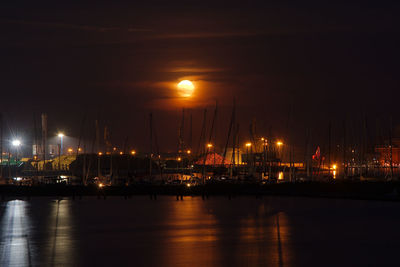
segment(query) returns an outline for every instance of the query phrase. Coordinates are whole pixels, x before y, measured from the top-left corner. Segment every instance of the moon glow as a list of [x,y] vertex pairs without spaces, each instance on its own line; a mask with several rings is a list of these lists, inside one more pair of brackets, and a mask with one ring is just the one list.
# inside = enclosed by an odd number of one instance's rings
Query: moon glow
[[178,90],[178,93],[183,97],[188,97],[192,96],[193,92],[194,92],[195,88],[192,82],[188,80],[183,80],[179,82],[177,86]]

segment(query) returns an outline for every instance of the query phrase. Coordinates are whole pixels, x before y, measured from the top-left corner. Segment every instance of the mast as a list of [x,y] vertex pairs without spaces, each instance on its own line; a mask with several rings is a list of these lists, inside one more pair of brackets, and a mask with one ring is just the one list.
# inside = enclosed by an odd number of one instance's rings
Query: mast
[[[90,155],[88,165],[85,173],[86,175],[84,179],[84,184],[86,185],[88,179],[91,172],[91,169],[93,157],[91,156]],[[93,154],[95,153],[94,150],[95,152],[96,135],[96,133],[97,131],[95,127],[94,135],[92,139],[91,148],[90,153]],[[98,156],[98,152],[97,154],[96,152],[97,158]]]
[[192,116],[192,112],[190,112],[190,125],[189,140],[189,149],[192,150],[192,145],[193,133]]
[[364,118],[363,133],[364,138],[364,142],[363,147],[364,145],[364,150],[363,159],[365,163],[365,175],[368,176],[368,153],[369,149],[368,148],[369,140],[367,130],[368,130],[367,121],[367,117],[365,114]]
[[182,153],[184,149],[184,125],[185,111],[183,107],[182,112],[182,114],[180,126],[179,130],[178,153]]
[[347,174],[346,157],[346,123],[344,119],[343,121],[343,175],[344,179],[347,178]]
[[150,130],[150,147],[149,164],[149,176],[151,180],[152,178],[151,179],[152,176],[152,148],[153,150],[152,146],[153,130],[152,121],[153,117],[152,113],[149,114]]
[[[200,137],[199,142],[198,149],[198,153],[199,155],[203,154],[202,152],[204,151],[206,152],[206,148],[205,150],[206,144],[205,145],[206,135],[206,123],[207,109],[204,109],[203,118],[202,128]],[[206,155],[204,155],[203,166],[203,174],[202,172],[203,185],[205,182],[205,165],[207,154],[208,153],[203,153]]]
[[393,181],[393,151],[392,146],[393,148],[392,143],[392,117],[390,117],[389,134],[389,142],[390,142],[389,146],[390,150],[389,153],[390,151],[390,168],[391,178]]
[[42,144],[43,162],[43,171],[45,170],[46,166],[46,152],[47,134],[47,115],[46,113],[42,113],[41,117],[42,121]]
[[[235,98],[233,101],[233,106],[231,118],[228,133],[227,140],[224,151],[223,155],[223,159],[225,159],[230,138],[231,133],[233,130],[232,146],[233,150],[232,151],[232,155],[231,162],[233,162],[233,166],[235,165],[235,155],[234,151],[235,141],[235,123],[234,125],[235,117]],[[232,168],[234,168],[231,165],[230,172],[230,177],[232,177]]]
[[[81,147],[81,142],[83,138],[84,134],[84,128],[86,119],[86,115],[87,115],[85,111],[83,118],[82,119],[82,120],[80,132],[78,143],[77,149],[76,152],[76,160],[78,159],[79,151]],[[83,175],[85,174],[82,174],[82,183],[84,183],[84,177]]]
[[328,130],[328,177],[330,177],[331,161],[331,121],[329,121]]
[[[36,116],[34,112],[33,117],[34,129],[34,133],[35,151],[36,155],[33,156],[36,156],[36,168],[35,166],[36,172],[36,176],[38,176],[39,166],[38,162],[39,156],[39,144],[37,131],[37,127]],[[2,143],[1,141],[1,156],[2,154]],[[2,137],[2,133],[1,131],[1,135]],[[2,173],[2,170],[1,171]]]
[[154,135],[156,150],[158,161],[158,168],[161,180],[163,180],[163,175],[161,165],[161,159],[159,145],[158,141],[158,137],[156,129],[158,128],[154,127]]
[[197,153],[200,155],[204,153],[205,149],[206,141],[206,125],[207,109],[204,109],[203,115],[203,119],[201,132],[199,141]]
[[[214,133],[215,123],[217,115],[218,105],[217,101],[216,101],[214,113],[211,127],[209,139],[209,143],[211,143],[213,134]],[[214,153],[213,154],[213,166],[215,169],[215,148],[216,144],[213,144]]]
[[95,133],[95,137],[97,153],[98,162],[97,167],[97,174],[98,178],[101,178],[102,174],[101,173],[101,166],[100,149],[100,132],[98,120],[95,120],[95,128],[96,132]]
[[3,178],[3,116],[1,112],[0,115],[0,179]]
[[191,166],[192,164],[192,160],[191,153],[193,153],[192,141],[193,137],[193,131],[192,116],[192,112],[190,109],[190,124],[189,141],[189,148],[190,152],[188,152],[188,161],[190,173],[191,178],[192,176],[192,170],[193,170]]
[[311,177],[310,176],[310,139],[310,129],[308,128],[306,128],[306,139],[305,154],[305,158],[306,170],[307,178]]
[[178,150],[178,154],[181,160],[180,161],[181,173],[182,171],[181,177],[181,181],[183,181],[184,172],[183,167],[183,161],[184,145],[184,125],[185,111],[183,107],[182,111],[182,115],[180,127],[179,132],[179,137]]

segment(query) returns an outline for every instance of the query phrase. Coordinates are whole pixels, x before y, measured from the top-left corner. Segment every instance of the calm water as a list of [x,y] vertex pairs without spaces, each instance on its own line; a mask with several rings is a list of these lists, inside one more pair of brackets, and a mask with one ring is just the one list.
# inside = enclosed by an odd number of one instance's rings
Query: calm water
[[177,202],[175,197],[164,196],[155,201],[145,197],[134,197],[128,200],[118,197],[109,197],[106,201],[88,197],[82,200],[35,198],[29,201],[15,200],[0,203],[1,240],[0,245],[0,266],[204,266],[365,266],[400,265],[400,203],[342,200],[270,197],[261,199],[249,197],[238,197],[231,200],[219,196],[205,201],[198,197],[187,197]]

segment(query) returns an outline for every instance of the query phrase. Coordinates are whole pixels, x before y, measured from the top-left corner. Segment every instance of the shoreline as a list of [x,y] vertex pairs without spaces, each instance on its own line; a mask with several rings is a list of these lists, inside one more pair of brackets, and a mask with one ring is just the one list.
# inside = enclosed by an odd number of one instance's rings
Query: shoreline
[[264,185],[254,184],[238,184],[220,183],[201,185],[197,185],[189,187],[182,185],[141,185],[119,186],[108,186],[101,188],[93,185],[85,186],[59,185],[43,185],[27,186],[5,185],[0,185],[0,201],[6,201],[12,199],[38,197],[70,197],[73,199],[80,199],[86,196],[96,196],[99,198],[106,198],[109,196],[120,196],[126,199],[138,195],[147,195],[151,199],[155,199],[161,195],[175,196],[181,198],[185,196],[200,196],[204,199],[213,196],[223,196],[229,198],[233,198],[237,196],[254,196],[257,198],[265,196],[275,196],[298,197],[343,199],[386,201],[400,201],[400,182],[339,182],[331,183],[309,182],[297,183],[268,184]]

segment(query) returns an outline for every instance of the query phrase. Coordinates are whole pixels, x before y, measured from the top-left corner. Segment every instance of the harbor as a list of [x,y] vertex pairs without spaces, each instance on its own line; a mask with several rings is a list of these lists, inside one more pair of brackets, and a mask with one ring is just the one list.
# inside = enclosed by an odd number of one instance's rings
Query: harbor
[[400,211],[400,48],[400,4],[394,1],[335,2],[303,1],[293,4],[280,1],[179,1],[13,1],[3,0],[0,8],[0,267],[109,267],[142,266],[146,267],[339,266],[398,266]]

